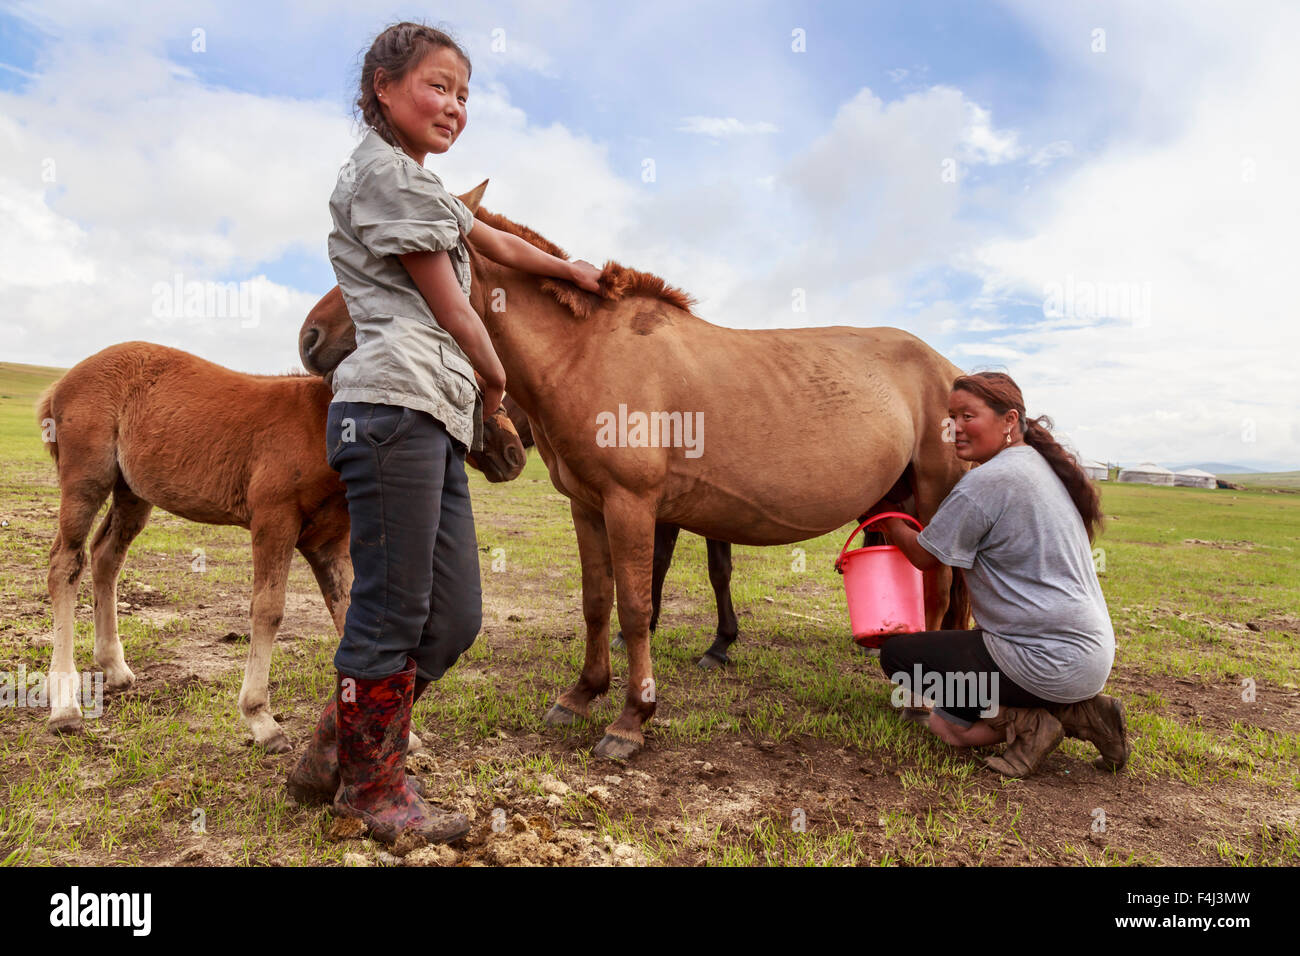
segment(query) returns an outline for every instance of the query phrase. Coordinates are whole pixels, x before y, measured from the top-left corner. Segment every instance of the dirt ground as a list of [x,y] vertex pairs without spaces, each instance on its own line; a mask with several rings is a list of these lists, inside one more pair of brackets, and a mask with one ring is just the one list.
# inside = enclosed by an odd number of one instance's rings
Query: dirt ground
[[[96,800],[172,809],[172,825],[104,849],[103,840],[79,839],[76,851],[35,847],[27,862],[98,863],[118,861],[124,845],[142,862],[166,866],[339,861],[346,865],[613,865],[737,863],[1035,864],[1134,863],[1198,865],[1250,860],[1294,861],[1294,848],[1278,850],[1278,833],[1294,834],[1300,823],[1295,787],[1262,786],[1246,773],[1195,784],[1158,771],[1111,774],[1094,769],[1087,744],[1061,748],[1030,780],[1005,780],[981,767],[976,753],[945,756],[919,727],[895,748],[855,748],[804,733],[773,740],[739,729],[687,742],[664,732],[689,715],[692,695],[709,692],[703,681],[741,691],[731,712],[741,720],[759,700],[795,711],[801,706],[787,690],[735,672],[708,676],[689,668],[649,726],[646,749],[625,766],[587,756],[621,703],[623,658],[615,655],[616,685],[588,724],[565,733],[507,716],[487,735],[458,732],[443,717],[415,724],[430,746],[407,764],[447,806],[467,813],[474,826],[468,838],[451,847],[379,846],[319,808],[287,808],[280,832],[293,834],[292,849],[281,852],[269,836],[190,834],[178,823],[210,777],[224,773],[233,747],[255,768],[234,790],[254,823],[260,806],[284,800],[281,785],[311,731],[320,703],[271,687],[276,716],[295,744],[294,754],[256,754],[242,726],[214,734],[202,716],[175,707],[181,692],[195,690],[231,712],[246,645],[248,594],[237,584],[213,584],[208,599],[185,605],[162,597],[166,589],[139,583],[176,574],[172,557],[132,552],[132,579],[119,590],[119,611],[174,636],[153,659],[130,660],[138,680],[131,690],[111,696],[76,762],[77,797],[55,810],[36,810],[31,823],[68,833]],[[1117,667],[1110,690],[1126,700],[1159,699],[1162,716],[1216,735],[1259,729],[1294,742],[1300,729],[1300,688],[1262,685],[1255,703],[1245,704],[1237,685],[1128,673]],[[542,621],[559,634],[578,631],[580,608],[543,579],[512,582],[509,599],[487,586],[480,657],[457,664],[461,684],[481,683],[483,695],[533,676],[516,654],[522,625]],[[192,739],[186,764],[173,775],[140,780],[114,791],[115,756],[138,741],[138,729],[120,714],[132,701],[177,712]],[[333,644],[333,630],[319,595],[300,572],[292,586],[275,652],[277,659],[316,668]],[[11,784],[32,773],[32,761],[58,759],[63,743],[46,730],[39,710],[0,712],[0,769]],[[32,588],[0,592],[0,642],[16,635],[48,661],[48,605]],[[1300,619],[1277,615],[1257,621],[1220,623],[1236,641],[1257,641],[1260,628],[1300,636]],[[673,610],[675,624],[696,628],[701,651],[713,624],[708,604]],[[850,665],[886,699],[889,686],[873,660],[858,657]],[[917,749],[953,762],[941,773],[918,772]],[[754,652],[743,609],[737,658]],[[31,569],[10,564],[5,570],[30,578]],[[91,607],[83,602],[77,620],[89,623]],[[0,860],[15,841],[0,837]]]

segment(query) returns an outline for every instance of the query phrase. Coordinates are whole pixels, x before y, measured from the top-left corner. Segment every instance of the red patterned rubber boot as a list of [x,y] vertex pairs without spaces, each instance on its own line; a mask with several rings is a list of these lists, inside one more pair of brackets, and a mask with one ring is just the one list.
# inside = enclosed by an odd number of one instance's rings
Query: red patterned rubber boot
[[[409,735],[411,710],[414,700],[415,662],[408,658],[406,669],[389,677],[377,679],[352,678],[340,673],[337,718],[338,761],[341,785],[332,802],[337,815],[361,818],[371,836],[390,845],[403,833],[413,834],[431,843],[446,843],[468,834],[471,825],[463,814],[439,811],[405,786],[403,768]],[[354,681],[355,701],[342,692],[344,680]]]
[[[288,778],[287,788],[291,796],[300,804],[331,804],[340,784],[338,766],[336,718],[337,714],[337,693],[330,698],[319,719],[311,742]],[[424,795],[424,786],[416,776],[407,774],[406,785],[418,795]],[[418,677],[415,682],[414,700],[418,700],[431,681]]]

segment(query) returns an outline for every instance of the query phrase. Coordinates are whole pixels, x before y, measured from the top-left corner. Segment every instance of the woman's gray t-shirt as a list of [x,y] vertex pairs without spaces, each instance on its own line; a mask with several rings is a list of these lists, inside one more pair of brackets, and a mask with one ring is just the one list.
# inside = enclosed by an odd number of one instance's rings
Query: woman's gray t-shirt
[[1091,547],[1081,518],[1062,482],[1042,455],[1029,444],[1006,448],[962,477],[916,540],[944,564],[965,569],[975,621],[984,633],[984,644],[1001,671],[1020,686],[1049,701],[1067,703],[1088,699],[1102,691],[1114,660],[1115,645],[1113,629],[1093,563]]
[[472,451],[481,450],[483,441],[482,398],[471,363],[457,342],[438,322],[398,256],[419,251],[447,251],[465,296],[472,290],[469,256],[464,238],[476,220],[462,201],[448,193],[435,174],[370,130],[342,169],[329,204],[333,225],[327,248],[346,306],[355,326],[357,348],[339,364],[333,375],[334,402],[350,401],[397,405],[425,411],[443,423],[450,435]]

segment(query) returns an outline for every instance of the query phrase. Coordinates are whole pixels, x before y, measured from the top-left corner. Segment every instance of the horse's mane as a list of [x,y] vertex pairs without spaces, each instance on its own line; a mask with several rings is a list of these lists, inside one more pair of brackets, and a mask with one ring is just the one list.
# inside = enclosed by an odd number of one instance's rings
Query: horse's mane
[[[670,285],[661,277],[652,273],[630,269],[614,261],[607,261],[600,275],[601,298],[611,301],[617,301],[629,296],[639,294],[656,298],[689,313],[697,300],[680,289]],[[569,256],[564,250],[530,228],[479,206],[475,216],[492,227],[516,236],[555,257],[568,260]],[[597,300],[597,295],[585,291],[570,283],[547,278],[540,286],[581,320],[589,316]]]

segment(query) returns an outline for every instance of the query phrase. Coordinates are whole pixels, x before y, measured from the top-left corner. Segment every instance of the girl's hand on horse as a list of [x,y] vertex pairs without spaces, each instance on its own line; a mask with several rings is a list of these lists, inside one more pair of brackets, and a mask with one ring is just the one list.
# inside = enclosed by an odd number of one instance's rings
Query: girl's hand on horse
[[583,260],[572,261],[553,256],[528,242],[510,233],[492,227],[477,219],[468,238],[478,251],[494,261],[510,267],[537,275],[568,279],[586,291],[598,293],[600,289],[598,280],[601,273],[590,263]]
[[483,375],[475,371],[476,384],[480,391],[483,401],[483,415],[484,421],[492,416],[503,401],[505,392],[505,382],[500,382],[493,386],[489,386]]
[[485,384],[482,391],[483,399],[483,415],[484,419],[491,417],[501,405],[505,394],[505,385],[491,385]]
[[583,289],[590,292],[597,293],[601,291],[599,281],[601,271],[585,260],[575,260],[570,265],[570,280]]

